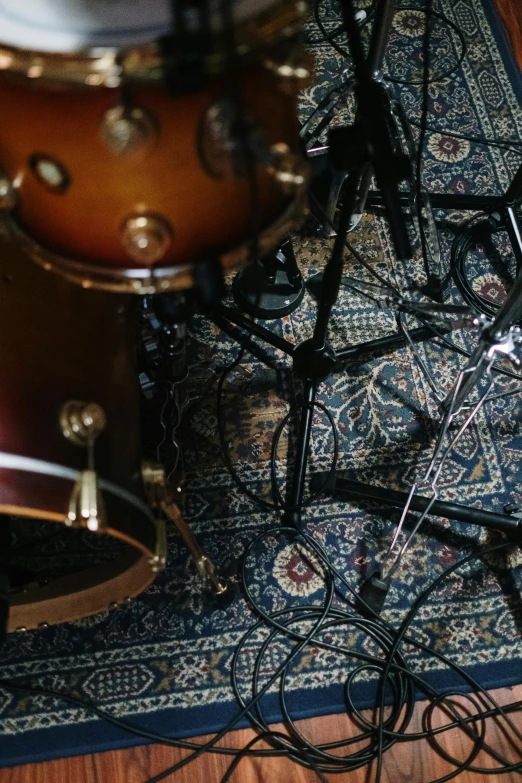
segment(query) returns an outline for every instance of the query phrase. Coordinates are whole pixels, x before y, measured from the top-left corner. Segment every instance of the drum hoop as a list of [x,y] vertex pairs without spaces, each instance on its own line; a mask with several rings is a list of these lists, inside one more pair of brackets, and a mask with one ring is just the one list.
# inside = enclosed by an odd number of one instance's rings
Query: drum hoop
[[149,587],[156,575],[151,569],[146,555],[138,551],[129,550],[117,557],[113,561],[92,566],[79,574],[71,575],[54,580],[47,585],[30,587],[26,590],[12,595],[7,632],[20,632],[45,628],[49,625],[74,621],[130,603],[132,599]]
[[[196,281],[196,263],[188,265],[148,268],[101,267],[67,258],[48,250],[27,235],[11,215],[7,224],[32,259],[46,270],[59,274],[66,279],[88,289],[101,290],[118,293],[148,295],[192,288]],[[307,214],[306,181],[296,193],[294,198],[280,217],[259,233],[258,246],[260,254],[268,252],[278,245],[290,231],[298,227],[304,220]],[[220,259],[224,268],[239,267],[247,263],[250,257],[250,243],[246,242],[235,249],[221,254]]]
[[[163,521],[155,518],[150,509],[139,497],[114,483],[99,477],[98,482],[100,489],[135,507],[153,526],[155,531],[155,548],[153,552],[144,542],[129,535],[122,530],[108,525],[103,527],[99,532],[119,539],[139,550],[149,558],[149,563],[155,572],[159,570],[156,566],[163,563],[166,557],[165,529]],[[73,482],[80,478],[82,472],[69,467],[39,459],[4,452],[0,452],[0,470],[7,470],[27,472],[39,475],[44,475]],[[0,513],[16,515],[38,517],[65,524],[67,515],[35,509],[10,505],[6,506],[0,502]],[[84,526],[74,524],[70,527],[82,528]]]
[[[128,48],[98,47],[72,54],[52,53],[24,49],[0,44],[0,73],[17,75],[36,82],[43,80],[95,87],[119,87],[122,81],[157,82],[163,78],[163,61],[158,43]],[[277,8],[269,8],[237,25],[236,35],[238,56],[247,56],[282,39],[296,35],[301,28],[307,9],[306,3],[302,0],[294,0],[290,3],[281,2]],[[220,36],[216,35],[216,44],[207,57],[207,72],[212,75],[221,73],[228,67],[228,55],[224,55],[224,47],[220,45]]]

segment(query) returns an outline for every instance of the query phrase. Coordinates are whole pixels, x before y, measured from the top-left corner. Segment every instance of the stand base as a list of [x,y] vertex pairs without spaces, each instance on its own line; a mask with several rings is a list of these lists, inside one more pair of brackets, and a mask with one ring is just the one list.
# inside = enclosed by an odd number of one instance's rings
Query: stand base
[[303,279],[296,264],[291,244],[288,240],[276,253],[257,263],[249,266],[237,273],[233,282],[232,291],[235,303],[243,311],[255,318],[267,320],[279,318],[290,314],[299,306],[304,296],[305,288]]

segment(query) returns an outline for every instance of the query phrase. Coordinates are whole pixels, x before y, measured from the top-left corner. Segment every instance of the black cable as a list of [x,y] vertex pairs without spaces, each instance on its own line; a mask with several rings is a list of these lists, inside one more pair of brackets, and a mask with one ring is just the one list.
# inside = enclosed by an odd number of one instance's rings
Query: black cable
[[224,415],[222,402],[224,384],[228,376],[242,360],[246,349],[242,349],[239,355],[224,371],[220,377],[216,394],[218,431],[224,462],[236,486],[251,500],[265,510],[274,511],[299,511],[306,507],[322,494],[328,482],[335,471],[338,458],[338,437],[336,425],[331,414],[323,404],[316,401],[315,406],[324,412],[328,419],[332,429],[334,443],[332,463],[323,486],[309,497],[296,505],[286,505],[280,495],[277,486],[277,472],[275,464],[276,453],[281,435],[290,418],[295,412],[295,407],[291,408],[277,427],[273,436],[271,458],[271,473],[272,491],[277,499],[273,503],[262,498],[250,490],[240,477],[232,462],[225,430]]
[[[418,598],[399,631],[374,615],[370,621],[357,613],[355,604],[349,602],[344,592],[352,593],[356,602],[360,600],[344,576],[330,561],[319,544],[306,531],[279,527],[259,535],[247,549],[243,563],[243,585],[248,598],[261,619],[244,636],[235,653],[232,671],[232,683],[239,705],[243,704],[240,714],[209,742],[202,744],[173,739],[132,725],[70,695],[25,683],[0,680],[0,687],[63,699],[145,739],[193,751],[192,755],[151,779],[148,783],[158,782],[207,751],[236,757],[222,780],[227,782],[244,757],[279,757],[283,755],[312,770],[323,783],[327,773],[347,773],[382,757],[384,751],[397,741],[415,741],[426,737],[439,753],[455,766],[455,771],[439,779],[439,783],[457,775],[466,768],[479,774],[522,769],[522,762],[510,763],[485,742],[485,722],[487,718],[503,717],[522,743],[522,736],[508,717],[511,712],[520,710],[520,701],[501,708],[464,670],[437,651],[408,635],[408,631],[427,599],[445,578],[474,558],[481,557],[510,545],[506,542],[472,553],[448,569]],[[346,697],[348,706],[366,728],[358,736],[317,746],[309,742],[292,720],[286,697],[287,677],[291,667],[309,645],[345,655],[362,662],[346,679]],[[324,599],[318,604],[297,604],[268,613],[259,603],[249,586],[247,575],[248,558],[264,536],[286,535],[299,539],[322,564],[325,587]],[[469,700],[477,714],[463,717],[456,713],[450,698],[459,690],[442,695],[409,669],[400,647],[405,644],[414,646],[452,668],[481,696]],[[380,675],[379,721],[374,725],[355,710],[351,692],[356,676],[373,671]],[[253,672],[252,697],[247,704],[241,696],[237,668],[241,653],[256,631],[265,625],[271,630],[256,659]],[[290,735],[267,730],[261,709],[261,698],[279,677],[281,706]],[[381,652],[383,658],[326,641],[321,634],[341,627],[354,628],[365,633]],[[248,715],[262,732],[243,749],[215,747],[215,743],[242,717]],[[265,656],[269,654],[269,641],[275,639],[278,632],[295,645],[283,663],[261,688],[259,682]],[[452,758],[435,740],[439,735],[455,728],[463,730],[472,741],[471,751],[464,763]],[[423,689],[430,699],[424,715],[424,731],[408,735],[407,730],[414,706],[414,686]],[[503,766],[499,769],[483,769],[472,765],[479,750],[485,750]],[[273,491],[277,501],[281,496],[275,480],[275,459],[278,441],[291,411],[274,434],[271,463]],[[433,712],[442,706],[454,719],[440,728],[433,727]],[[363,739],[369,743],[366,747],[345,756],[338,756],[327,751],[348,748]],[[274,746],[268,750],[256,750],[255,745],[263,739]],[[384,719],[386,693],[392,700],[390,714]],[[311,629],[306,633],[295,628],[300,623]],[[241,361],[242,351],[229,370]]]
[[494,318],[500,306],[483,296],[474,290],[468,276],[466,269],[466,264],[472,251],[485,234],[490,236],[505,230],[505,226],[495,221],[484,213],[479,213],[468,219],[460,228],[459,232],[452,245],[451,260],[451,269],[454,281],[463,298],[476,312],[484,314],[489,318]]
[[[313,11],[315,21],[323,36],[334,49],[345,59],[351,59],[350,52],[336,42],[334,37],[330,35],[324,26],[320,17],[319,8],[321,0],[315,0]],[[345,27],[341,24],[342,31],[345,32]]]
[[[232,670],[234,691],[240,705],[244,703],[238,689],[237,664],[242,650],[262,623],[282,632],[298,644],[272,677],[259,689],[258,682],[263,656],[268,649],[266,643],[257,657],[254,672],[253,697],[240,715],[249,714],[254,723],[264,725],[252,712],[277,677],[281,676],[283,707],[291,737],[269,730],[264,738],[281,746],[273,749],[256,751],[252,747],[240,749],[214,747],[218,739],[231,727],[231,723],[209,742],[202,745],[168,737],[136,727],[68,694],[30,684],[0,680],[0,686],[33,694],[52,696],[81,707],[125,730],[147,739],[176,747],[184,747],[195,751],[192,756],[164,771],[151,780],[157,782],[206,751],[236,756],[238,760],[247,755],[267,757],[284,755],[315,771],[321,781],[322,773],[350,771],[370,762],[378,749],[374,740],[370,747],[346,757],[329,754],[328,750],[338,749],[375,736],[377,726],[366,721],[367,730],[355,737],[314,747],[296,728],[289,714],[284,695],[285,673],[308,643],[364,661],[358,672],[371,668],[382,673],[381,680],[390,684],[390,693],[397,699],[382,729],[384,746],[389,747],[389,741],[398,739],[413,741],[427,737],[432,743],[436,736],[457,726],[471,734],[474,741],[473,751],[484,749],[503,763],[506,770],[520,770],[522,762],[510,764],[484,742],[483,731],[475,738],[468,726],[479,721],[483,727],[486,717],[502,716],[511,725],[509,713],[520,708],[520,702],[502,708],[468,675],[439,652],[431,649],[418,640],[407,635],[408,628],[431,592],[448,576],[471,560],[511,545],[506,542],[472,553],[448,569],[419,597],[399,633],[380,618],[369,620],[355,613],[352,605],[348,610],[332,604],[333,578],[339,579],[349,591],[354,592],[346,580],[330,562],[317,542],[306,533],[290,528],[277,528],[265,532],[252,542],[245,554],[243,566],[243,578],[249,600],[262,619],[248,630],[235,652]],[[249,589],[246,575],[247,561],[257,543],[265,536],[281,535],[287,533],[300,537],[322,561],[325,571],[324,577],[327,593],[321,605],[296,605],[267,614]],[[455,720],[438,728],[431,726],[431,716],[436,706],[447,701],[448,695],[442,696],[409,669],[398,648],[404,642],[423,649],[449,665],[482,695],[492,707],[467,717],[455,716]],[[372,639],[386,652],[390,665],[382,658],[341,647],[318,636],[320,629],[328,631],[346,623],[367,631]],[[426,730],[410,735],[406,732],[408,721],[402,721],[398,732],[393,728],[405,705],[410,716],[414,702],[413,683],[423,688],[431,698],[425,717]],[[291,629],[298,620],[313,623],[311,631],[304,633]],[[474,751],[466,761],[466,766],[473,770],[470,759],[476,755]],[[357,675],[354,671],[347,682],[348,687]],[[451,776],[458,774],[465,765],[460,765]],[[337,597],[345,599],[336,586]]]

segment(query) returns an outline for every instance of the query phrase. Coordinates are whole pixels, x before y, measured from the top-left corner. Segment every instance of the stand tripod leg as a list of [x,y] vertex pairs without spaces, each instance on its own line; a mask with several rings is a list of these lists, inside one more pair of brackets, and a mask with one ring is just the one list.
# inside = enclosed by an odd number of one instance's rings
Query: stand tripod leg
[[[444,501],[436,500],[430,508],[430,516],[437,516],[502,532],[520,540],[522,536],[522,520],[516,517],[497,513],[481,509]],[[372,485],[337,476],[324,491],[334,499],[344,501],[353,500],[378,502],[394,508],[402,509],[408,499],[408,493]],[[411,499],[410,510],[416,512],[424,513],[431,499],[414,493]],[[311,487],[312,491],[322,486],[327,474],[317,472],[313,478]]]
[[[316,391],[317,385],[315,381],[308,379],[305,383],[302,413],[299,429],[298,440],[292,485],[288,504],[292,507],[298,506],[303,502],[307,466]],[[300,513],[299,508],[289,512],[295,524],[299,525]]]
[[256,323],[250,318],[227,306],[217,303],[208,312],[209,319],[213,320],[213,315],[216,314],[228,320],[232,323],[247,331],[250,334],[254,335],[273,347],[287,354],[292,355],[294,351],[294,345],[290,343],[282,337],[272,332],[261,325]]
[[335,225],[335,214],[340,195],[340,193],[347,176],[345,172],[336,171],[333,176],[332,181],[330,185],[323,223],[323,231],[327,237],[332,237],[336,234]]

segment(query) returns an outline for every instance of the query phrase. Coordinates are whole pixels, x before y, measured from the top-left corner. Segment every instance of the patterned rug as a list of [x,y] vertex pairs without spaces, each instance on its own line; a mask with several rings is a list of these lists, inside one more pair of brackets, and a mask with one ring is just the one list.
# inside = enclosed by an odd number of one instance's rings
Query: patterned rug
[[[129,606],[71,624],[9,637],[3,649],[0,675],[71,692],[116,714],[172,736],[192,736],[217,730],[239,711],[230,683],[231,658],[238,643],[257,618],[241,591],[240,566],[247,545],[261,532],[279,524],[278,514],[256,507],[237,490],[221,459],[216,418],[216,389],[219,372],[237,356],[238,346],[202,316],[194,317],[190,333],[190,406],[183,425],[186,477],[183,513],[213,558],[231,574],[240,592],[231,607],[211,610],[203,601],[200,578],[179,539],[171,532],[168,568],[148,591]],[[352,363],[320,386],[318,398],[331,411],[339,432],[339,470],[383,486],[405,489],[428,462],[438,420],[436,398],[408,348]],[[465,668],[489,688],[521,681],[522,647],[522,553],[514,546],[506,555],[475,561],[455,572],[431,598],[413,627],[415,635]],[[521,85],[489,0],[438,0],[435,6],[464,32],[468,52],[457,74],[430,85],[430,125],[477,137],[522,138]],[[273,432],[301,391],[283,354],[269,350],[269,367],[247,354],[224,386],[227,437],[238,474],[251,490],[270,498],[270,451]],[[501,512],[507,502],[522,502],[519,461],[522,457],[521,400],[516,394],[487,404],[449,459],[441,478],[442,498]],[[0,690],[0,763],[5,766],[137,744],[136,739],[51,698],[32,698]],[[394,532],[398,514],[374,505],[334,502],[324,497],[303,512],[305,526],[357,590],[379,562]],[[425,181],[431,190],[465,193],[499,193],[506,187],[521,158],[512,152],[430,132],[425,154]],[[417,537],[388,596],[384,617],[398,625],[413,601],[447,566],[495,537],[463,524],[434,517]],[[268,612],[283,609],[296,602],[320,603],[324,586],[320,571],[291,540],[276,535],[264,538],[246,568],[250,588]],[[294,718],[344,711],[347,662],[324,650],[308,647],[287,675],[288,706]],[[385,219],[367,214],[351,239],[370,265],[412,297],[423,280],[419,252],[412,263],[395,262]],[[394,315],[343,289],[331,323],[331,344],[340,347],[396,330]],[[397,13],[385,70],[398,81],[422,77],[422,3],[414,1]],[[343,58],[325,42],[313,44],[318,59],[316,84],[302,97],[302,119],[342,76]],[[474,288],[497,300],[513,272],[506,240],[497,236],[503,262],[501,276],[478,249],[469,262]],[[438,389],[449,389],[463,359],[433,341],[418,347]],[[452,28],[438,17],[434,24],[434,76],[454,67],[462,44]],[[315,301],[308,293],[298,311],[267,326],[294,343],[312,335]],[[322,269],[332,247],[329,240],[295,237],[296,256],[306,278]],[[318,413],[313,422],[311,472],[328,470],[332,460],[332,433],[328,421]],[[440,687],[451,686],[453,676],[432,658],[410,649],[407,655],[410,667]],[[260,633],[250,639],[238,672],[240,691],[247,697],[252,682],[249,667],[265,637]],[[407,114],[418,120],[420,107],[419,86],[396,84]],[[296,426],[293,422],[279,445],[278,476],[283,487]],[[452,230],[465,216],[441,212],[443,249],[447,257]],[[327,31],[339,27],[339,10],[334,1],[320,12]],[[286,642],[274,640],[264,678],[287,652]],[[266,696],[264,713],[271,721],[280,718],[277,691]],[[451,336],[460,347],[472,347],[477,334],[467,329]],[[372,683],[361,680],[357,688],[359,707],[370,703]],[[368,273],[347,256],[346,271],[369,281]],[[517,387],[518,381],[500,377],[496,391]],[[322,38],[312,18],[307,27],[311,41]],[[368,644],[352,628],[350,644]]]

